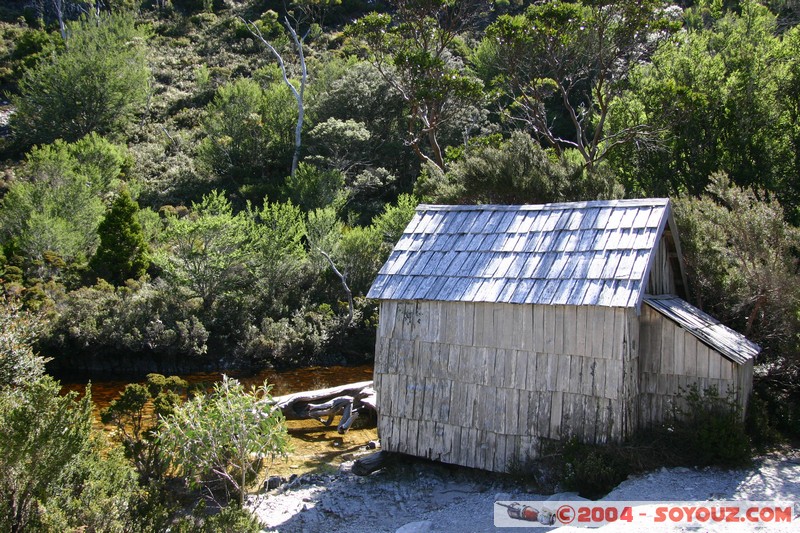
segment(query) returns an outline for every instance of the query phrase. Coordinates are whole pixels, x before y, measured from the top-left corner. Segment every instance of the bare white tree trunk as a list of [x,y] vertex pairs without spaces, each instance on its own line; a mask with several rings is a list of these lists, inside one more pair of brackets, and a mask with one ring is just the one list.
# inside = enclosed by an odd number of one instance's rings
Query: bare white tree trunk
[[334,273],[340,280],[348,299],[348,308],[349,312],[347,324],[348,326],[352,323],[354,312],[354,306],[352,292],[347,282],[347,274],[339,271],[329,254],[317,247],[318,250],[328,262]]
[[302,130],[304,119],[304,92],[307,81],[307,68],[304,56],[303,43],[305,36],[300,37],[295,29],[289,22],[288,18],[284,18],[284,24],[288,31],[298,55],[301,69],[301,75],[299,88],[289,79],[284,60],[274,46],[266,40],[258,27],[251,21],[243,19],[251,34],[263,43],[270,51],[277,60],[281,70],[283,80],[292,93],[297,103],[298,116],[295,131],[295,145],[290,175],[294,176],[298,166],[302,143]]

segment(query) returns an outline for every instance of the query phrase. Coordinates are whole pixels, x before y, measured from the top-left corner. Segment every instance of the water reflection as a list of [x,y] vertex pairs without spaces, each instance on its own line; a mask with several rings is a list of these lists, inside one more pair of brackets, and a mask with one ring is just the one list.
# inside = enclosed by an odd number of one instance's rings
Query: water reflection
[[[324,471],[335,467],[370,441],[378,438],[376,428],[359,429],[354,428],[344,435],[338,435],[335,422],[331,427],[326,427],[315,420],[293,420],[287,422],[294,451],[287,461],[279,461],[270,468],[271,473],[277,475],[287,475],[312,471]],[[370,380],[374,374],[372,365],[355,366],[312,367],[279,372],[271,369],[266,369],[255,373],[225,372],[229,377],[234,377],[247,386],[260,385],[266,380],[273,385],[272,394],[276,396]],[[146,376],[117,377],[61,376],[62,393],[73,391],[83,394],[86,385],[90,380],[96,428],[111,432],[113,428],[102,426],[99,417],[100,411],[109,405],[129,383],[145,383]],[[222,379],[223,372],[209,372],[179,375],[191,384],[207,384],[211,386]]]

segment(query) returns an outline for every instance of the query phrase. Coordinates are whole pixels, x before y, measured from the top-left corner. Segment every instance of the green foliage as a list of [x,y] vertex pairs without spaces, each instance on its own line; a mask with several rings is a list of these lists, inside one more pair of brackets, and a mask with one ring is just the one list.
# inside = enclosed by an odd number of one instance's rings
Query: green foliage
[[294,176],[288,176],[284,185],[285,195],[293,202],[306,211],[332,206],[342,202],[342,189],[344,185],[344,175],[337,169],[325,170],[320,169],[313,165],[305,163],[300,163]]
[[566,488],[578,492],[580,496],[592,499],[597,499],[605,495],[617,485],[626,479],[630,472],[630,467],[620,455],[613,448],[583,444],[575,439],[571,439],[565,444],[562,452],[564,473],[563,482]]
[[350,36],[364,40],[371,53],[371,60],[383,77],[401,95],[410,113],[407,130],[407,140],[421,161],[430,162],[441,169],[445,166],[444,154],[437,138],[438,132],[457,108],[479,100],[482,95],[483,84],[464,69],[460,60],[454,53],[457,33],[468,27],[484,6],[479,3],[467,3],[460,9],[454,9],[450,2],[436,1],[400,3],[394,15],[372,13],[362,18],[346,30]]
[[311,151],[317,154],[314,159],[334,169],[344,172],[351,172],[357,169],[370,159],[368,154],[371,148],[369,143],[371,135],[365,124],[350,119],[343,121],[332,117],[316,125],[309,134],[310,139]]
[[199,505],[195,508],[190,516],[183,516],[170,525],[170,530],[179,533],[217,533],[221,531],[235,533],[258,533],[263,530],[257,518],[250,511],[234,506],[227,506],[217,512],[209,511],[202,500]]
[[613,198],[621,196],[621,189],[605,167],[599,164],[591,170],[585,167],[581,157],[574,151],[564,151],[561,157],[557,158],[543,149],[527,133],[513,132],[508,140],[498,143],[474,144],[462,158],[455,161],[447,173],[442,174],[433,169],[417,183],[416,193],[435,202],[456,203],[535,203]]
[[[740,10],[721,13],[708,19],[708,24],[678,34],[655,52],[650,63],[643,63],[631,73],[628,90],[613,121],[623,127],[644,118],[658,134],[647,143],[619,152],[613,160],[627,188],[638,194],[702,194],[714,172],[726,172],[738,186],[764,188],[778,195],[792,218],[798,201],[794,178],[797,174],[797,149],[798,143],[796,75],[798,37],[796,28],[782,35],[778,33],[775,16],[765,7],[755,2],[741,2]],[[699,8],[687,10],[690,16]]]
[[271,169],[275,167],[287,166],[293,150],[292,133],[297,113],[293,98],[283,83],[275,82],[264,91],[253,79],[241,78],[234,82],[220,87],[213,101],[207,108],[203,126],[206,137],[201,144],[199,154],[201,160],[220,176],[237,180],[263,180],[268,177]]
[[731,390],[723,397],[715,386],[701,390],[696,383],[682,390],[671,426],[671,444],[695,466],[706,466],[710,465],[734,467],[746,464],[750,459],[751,450],[742,415],[741,407]]
[[[101,197],[119,186],[120,179],[131,164],[130,157],[124,148],[113,144],[95,134],[91,134],[73,143],[67,143],[59,140],[52,144],[34,148],[28,155],[20,173],[22,179],[14,183],[0,204],[0,231],[8,243],[25,258],[27,273],[33,277],[48,279],[59,276],[71,262],[81,266],[94,251],[98,241],[97,230],[104,208]],[[55,254],[64,262],[61,266],[46,258]]]
[[[160,452],[159,442],[156,438],[156,429],[159,418],[171,415],[182,400],[182,396],[188,388],[188,382],[176,376],[165,377],[159,374],[149,374],[145,385],[134,383],[128,384],[122,393],[101,412],[101,421],[106,425],[113,425],[116,429],[115,437],[121,444],[127,458],[131,461],[139,476],[139,482],[145,486],[152,482],[162,481],[167,471],[167,464]],[[148,412],[148,407],[152,407],[152,413]]]
[[127,126],[135,113],[140,111],[147,98],[149,73],[146,63],[146,33],[136,25],[129,14],[113,14],[67,24],[67,41],[64,49],[51,51],[48,57],[26,72],[20,82],[20,96],[14,99],[17,110],[12,119],[12,128],[17,139],[24,146],[41,143],[50,143],[57,139],[75,141],[89,133],[116,133]]
[[0,300],[0,389],[5,389],[11,387],[18,387],[31,382],[44,373],[44,365],[46,360],[34,354],[31,346],[41,331],[42,325],[39,317],[23,310],[20,302],[2,296]]
[[121,284],[128,279],[137,279],[143,275],[150,263],[148,256],[148,249],[142,229],[138,219],[139,206],[131,197],[125,188],[120,195],[116,198],[105,217],[98,226],[99,246],[91,262],[91,266],[99,276],[117,285]]
[[[401,194],[398,198],[396,205],[387,205],[382,213],[374,221],[374,225],[385,246],[389,246],[389,252],[399,240],[406,227],[414,216],[416,208],[419,202],[414,196],[407,194]],[[388,251],[386,256],[388,259]]]
[[8,55],[8,71],[0,77],[0,84],[15,87],[25,71],[32,68],[43,58],[47,58],[47,51],[59,46],[59,38],[54,34],[41,29],[29,28],[23,30],[19,30],[19,34],[13,38],[13,49]]
[[567,148],[577,149],[586,164],[590,167],[603,160],[614,147],[631,141],[642,134],[640,123],[607,132],[606,118],[614,100],[624,86],[628,71],[646,57],[652,50],[676,26],[664,15],[662,0],[617,2],[544,2],[530,5],[523,15],[502,15],[488,30],[476,59],[481,60],[478,70],[486,75],[494,75],[494,82],[514,104],[509,110],[512,118],[525,124],[542,143],[560,153]]
[[284,419],[280,411],[271,409],[269,405],[271,398],[268,384],[246,391],[237,380],[224,376],[222,382],[216,384],[212,393],[208,396],[198,395],[177,408],[173,414],[162,419],[159,437],[164,451],[176,467],[180,469],[192,484],[204,486],[210,490],[221,481],[227,495],[231,489],[237,494],[239,503],[243,505],[248,485],[259,471],[265,460],[286,455],[289,449],[288,436]]
[[19,387],[0,390],[0,465],[5,473],[0,482],[0,523],[4,530],[15,531],[30,529],[58,529],[84,526],[109,531],[123,531],[130,522],[130,505],[135,493],[135,483],[132,470],[112,451],[105,455],[91,437],[91,396],[89,392],[79,401],[73,393],[61,397],[59,384],[48,377],[41,377]]
[[178,287],[171,286],[160,280],[116,288],[101,280],[94,286],[81,288],[66,294],[59,304],[60,313],[54,318],[49,332],[42,342],[53,352],[59,354],[55,361],[76,357],[80,360],[92,356],[104,356],[112,365],[127,366],[136,364],[134,360],[119,360],[119,354],[149,354],[159,356],[198,356],[206,353],[209,333],[199,317],[199,304]]
[[265,201],[261,209],[249,209],[247,218],[253,240],[252,249],[254,256],[251,264],[262,304],[269,314],[286,314],[288,303],[298,298],[297,292],[304,278],[303,270],[307,260],[304,242],[306,232],[305,217],[300,208],[291,204]]
[[243,214],[234,215],[230,203],[220,191],[214,191],[192,206],[192,215],[180,218],[170,215],[162,237],[166,246],[157,257],[159,264],[175,283],[188,288],[194,296],[201,298],[205,309],[210,309],[216,299],[225,292],[244,287],[251,281],[246,263],[248,253],[248,246],[251,239],[247,231],[247,224]]
[[676,219],[680,228],[682,244],[692,291],[701,307],[762,345],[764,355],[786,363],[793,359],[797,333],[800,329],[797,312],[800,307],[800,293],[798,289],[796,251],[800,245],[800,230],[786,223],[782,206],[764,192],[734,186],[725,174],[714,174],[705,194],[701,198],[683,197],[676,203]]

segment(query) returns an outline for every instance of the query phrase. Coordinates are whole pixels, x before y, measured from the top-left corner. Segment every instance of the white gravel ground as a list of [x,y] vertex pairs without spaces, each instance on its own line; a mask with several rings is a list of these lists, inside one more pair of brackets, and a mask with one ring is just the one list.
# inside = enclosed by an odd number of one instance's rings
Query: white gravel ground
[[[521,531],[517,528],[494,528],[494,502],[498,500],[529,501],[582,499],[573,494],[544,495],[526,493],[522,487],[507,478],[475,470],[416,461],[377,472],[367,477],[358,477],[349,472],[352,463],[345,463],[336,475],[304,475],[288,485],[252,497],[248,505],[261,519],[267,531],[292,532],[318,532],[377,533]],[[793,503],[796,523],[765,527],[765,531],[800,531],[800,460],[798,456],[775,455],[758,459],[749,469],[733,470],[672,468],[630,478],[617,487],[602,500],[609,501],[698,501],[717,500],[788,501]],[[665,531],[664,525],[647,529],[635,524],[618,523],[602,527],[602,531]],[[685,528],[673,527],[671,531],[750,531],[752,526],[723,524],[724,527]],[[579,529],[566,527],[557,530],[564,533]],[[537,528],[536,531],[546,531],[551,528]]]

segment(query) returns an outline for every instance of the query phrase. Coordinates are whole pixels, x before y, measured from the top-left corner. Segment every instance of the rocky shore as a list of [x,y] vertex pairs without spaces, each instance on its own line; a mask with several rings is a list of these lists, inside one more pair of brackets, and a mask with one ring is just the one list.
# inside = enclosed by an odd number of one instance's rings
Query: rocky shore
[[[474,470],[422,461],[409,460],[363,478],[351,474],[352,462],[343,463],[338,472],[324,475],[306,474],[276,488],[251,497],[247,506],[259,516],[267,532],[333,532],[361,533],[484,532],[498,530],[494,526],[495,500],[529,501],[580,499],[576,494],[564,493],[548,495],[529,492],[524,484],[507,477]],[[607,501],[693,501],[721,500],[791,501],[794,507],[794,524],[769,525],[764,531],[795,531],[800,514],[800,456],[795,454],[760,457],[750,468],[734,470],[672,468],[629,478],[603,499]],[[634,531],[629,524],[615,524],[600,529],[611,531]],[[729,531],[730,525],[723,524],[702,530]],[[734,525],[736,531],[751,531],[754,527]],[[687,531],[692,529],[673,527],[672,531]],[[661,525],[651,531],[665,531]],[[561,527],[560,531],[580,531]],[[504,528],[499,530],[518,531],[520,529]],[[552,528],[537,528],[538,532]]]

